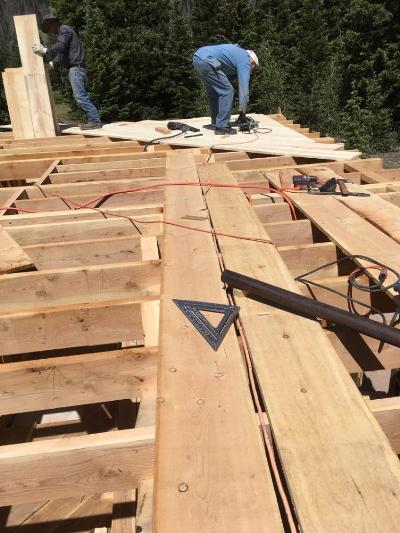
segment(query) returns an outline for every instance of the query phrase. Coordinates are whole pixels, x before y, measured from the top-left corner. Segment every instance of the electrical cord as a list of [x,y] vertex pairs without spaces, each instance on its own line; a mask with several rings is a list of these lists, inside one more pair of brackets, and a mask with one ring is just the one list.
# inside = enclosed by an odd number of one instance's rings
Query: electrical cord
[[146,152],[147,152],[148,147],[152,145],[158,143],[156,142],[161,140],[168,139],[172,139],[181,136],[185,133],[187,133],[184,131],[180,131],[179,133],[169,136],[164,136],[156,138],[153,139],[145,143],[143,151]]
[[[347,300],[349,312],[360,315],[355,306],[356,304],[366,308],[368,310],[367,314],[362,316],[368,317],[373,313],[377,314],[381,317],[383,324],[387,324],[386,318],[383,312],[372,306],[353,297],[353,289],[357,289],[361,291],[371,293],[383,292],[393,289],[400,294],[400,273],[393,268],[367,256],[361,255],[351,255],[332,261],[296,277],[295,280],[308,285],[315,286],[333,293]],[[312,274],[334,265],[338,265],[347,261],[356,260],[370,261],[371,265],[362,266],[354,270],[348,277],[348,286],[347,295],[341,292],[313,280],[308,279]],[[380,271],[377,282],[372,285],[362,284],[356,280],[370,269],[376,269]],[[395,276],[396,281],[388,285],[384,285],[390,271]],[[400,314],[400,309],[397,309],[394,314],[389,325],[394,325],[396,319]]]

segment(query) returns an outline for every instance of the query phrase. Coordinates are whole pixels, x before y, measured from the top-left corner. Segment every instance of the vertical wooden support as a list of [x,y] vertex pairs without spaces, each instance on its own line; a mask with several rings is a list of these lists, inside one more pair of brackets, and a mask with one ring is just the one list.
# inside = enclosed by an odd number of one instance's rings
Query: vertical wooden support
[[53,117],[53,112],[50,94],[51,89],[48,83],[45,66],[42,58],[32,52],[32,45],[40,42],[40,39],[35,15],[25,15],[14,17],[15,26],[27,92],[34,137],[51,137],[56,136],[58,132],[58,128]]
[[11,122],[13,130],[13,139],[22,139],[31,138],[35,136],[31,117],[28,96],[23,69],[21,68],[11,68],[5,70],[2,75],[4,88]]

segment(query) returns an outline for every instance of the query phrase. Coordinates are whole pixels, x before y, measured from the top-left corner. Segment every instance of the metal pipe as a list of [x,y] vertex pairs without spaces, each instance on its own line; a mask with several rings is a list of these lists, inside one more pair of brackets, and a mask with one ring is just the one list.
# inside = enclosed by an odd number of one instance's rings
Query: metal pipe
[[229,286],[244,291],[245,295],[260,302],[272,305],[290,312],[311,318],[319,318],[358,332],[394,346],[400,347],[400,330],[354,314],[304,296],[246,276],[229,270],[223,270],[221,280]]

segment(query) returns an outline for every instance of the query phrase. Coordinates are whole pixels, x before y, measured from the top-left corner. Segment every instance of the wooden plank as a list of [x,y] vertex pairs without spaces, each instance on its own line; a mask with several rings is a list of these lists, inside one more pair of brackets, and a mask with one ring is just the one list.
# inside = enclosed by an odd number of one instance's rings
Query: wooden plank
[[312,244],[313,241],[312,228],[310,221],[305,219],[306,220],[293,220],[285,222],[276,222],[264,224],[266,231],[270,236],[276,246],[286,246],[306,244]]
[[[160,264],[158,260],[142,262],[133,262],[103,266],[92,266],[84,269],[80,268],[64,268],[38,272],[12,274],[0,277],[0,293],[2,297],[0,304],[0,313],[10,313],[42,308],[98,301],[116,300],[125,298],[137,299],[150,296],[155,297],[159,296],[160,276]],[[138,245],[140,249],[140,239]]]
[[[293,315],[238,295],[235,300],[241,309],[240,314],[274,437],[301,529],[312,532],[335,532],[354,531],[395,533],[398,529],[400,506],[396,503],[400,479],[400,465],[387,440],[317,322]],[[293,291],[298,292],[296,284],[273,246],[242,240],[236,245],[228,238],[218,236],[218,242],[226,268]],[[206,198],[215,232],[238,233],[251,237],[269,238],[255,216],[243,194],[239,189],[215,188],[209,191]],[[236,183],[225,164],[210,165],[208,178],[216,182]],[[200,169],[202,180],[206,170]]]
[[[101,220],[106,217],[102,213],[88,209],[82,209],[78,210],[68,210],[59,212],[37,213],[21,213],[17,216],[11,215],[5,215],[0,218],[0,225],[6,228],[11,227],[65,222],[89,220]],[[135,217],[139,215],[161,214],[163,208],[162,204],[155,204],[147,206],[145,205],[134,207],[117,207],[113,208],[113,213],[131,216]],[[109,217],[110,220],[121,220],[120,218],[114,217]]]
[[105,402],[145,396],[152,388],[158,357],[156,350],[152,349],[132,348],[107,352],[92,353],[5,364],[0,365],[0,415],[45,410],[71,406]]
[[[17,226],[9,227],[7,230],[14,240],[22,246],[37,244],[68,242],[81,240],[107,238],[127,237],[138,234],[136,229],[129,220],[114,218],[109,219],[89,220],[43,224],[39,224],[35,225],[35,231],[29,231],[29,226]],[[161,233],[161,224],[140,224],[141,220],[146,221],[147,219],[153,221],[159,219],[160,215],[145,215],[137,216],[133,215],[140,225],[141,231],[145,234],[154,234]]]
[[54,499],[115,490],[137,486],[140,479],[144,479],[152,475],[153,465],[154,427],[123,430],[77,437],[72,437],[20,444],[2,447],[0,458],[0,471],[3,481],[0,491],[0,506],[30,501],[39,501],[48,498]]
[[382,198],[374,194],[369,197],[339,197],[341,202],[363,218],[379,229],[398,243],[400,243],[400,208],[394,205]]
[[254,205],[254,210],[259,219],[262,223],[283,222],[292,220],[291,212],[287,203],[279,203],[275,204]]
[[[255,421],[239,347],[233,329],[229,331],[220,350],[215,353],[173,303],[172,298],[228,303],[220,282],[220,268],[211,235],[167,226],[164,244],[163,294],[161,304],[161,318],[158,420],[157,476],[155,482],[154,526],[157,533],[218,532],[283,532],[275,497]],[[200,189],[195,187],[173,188],[166,190],[166,219],[179,221],[183,216],[204,214],[204,200]],[[167,159],[167,175],[175,180],[190,181],[198,179],[193,157],[190,153],[176,156],[173,152]],[[207,220],[196,221],[196,226],[206,230],[210,227]],[[231,443],[240,441],[241,453]],[[226,507],[232,500],[236,504],[229,507],[229,513]]]
[[27,88],[25,81],[24,72],[22,68],[10,68],[5,70],[2,74],[4,90],[6,96],[8,109],[13,129],[13,134],[15,139],[24,139],[34,137],[35,134],[31,118]]
[[50,178],[53,184],[93,181],[104,180],[111,180],[133,178],[146,178],[165,177],[165,167],[161,166],[154,166],[152,167],[133,168],[129,169],[105,170],[96,171],[92,170],[88,171],[71,172],[52,174]]
[[229,161],[227,164],[231,171],[256,170],[262,169],[278,168],[284,166],[295,166],[296,162],[294,158],[290,156],[277,156],[275,157],[270,157],[249,159],[234,161]]
[[0,228],[0,275],[3,274],[34,268],[34,263],[28,255],[14,239],[7,230]]
[[400,454],[400,397],[393,397],[391,398],[387,398],[372,400],[367,403],[389,440],[396,454]]
[[0,339],[2,355],[7,355],[84,346],[94,346],[138,339],[143,339],[143,333],[140,302],[124,301],[110,302],[97,302],[67,306],[57,308],[43,309],[39,312],[24,312],[6,315],[0,315]]
[[24,73],[29,103],[30,115],[27,116],[27,120],[30,120],[33,126],[34,137],[49,137],[54,136],[59,132],[55,125],[49,92],[51,88],[48,84],[43,58],[32,52],[32,45],[40,42],[40,39],[35,15],[14,16],[14,21],[17,37],[19,50]]
[[[332,261],[336,261],[337,257],[336,246],[332,243],[326,242],[291,246],[284,246],[277,248],[280,254],[291,274],[295,277]],[[330,275],[335,276],[338,272],[337,265],[333,265],[316,274],[312,277],[316,279],[321,276],[325,277]]]
[[57,168],[57,173],[72,173],[106,170],[129,169],[146,168],[164,166],[165,169],[165,158],[156,158],[148,159],[150,158],[141,159],[137,158],[132,160],[128,160],[105,162],[63,165],[59,165]]
[[99,265],[103,266],[108,265],[142,260],[140,242],[140,240],[136,234],[129,237],[94,239],[61,243],[56,243],[26,246],[22,248],[31,258],[34,262],[37,269],[41,271],[45,270],[78,267],[82,268]]
[[[37,211],[64,210],[68,207],[74,209],[80,206],[86,205],[86,203],[94,200],[94,194],[86,195],[67,196],[62,199],[47,198],[28,200],[19,200],[14,204],[19,208]],[[119,206],[132,206],[158,204],[162,202],[164,193],[162,189],[147,190],[130,193],[120,194],[110,197],[102,204],[101,209],[106,210],[112,207]]]
[[50,198],[54,196],[70,197],[75,196],[91,195],[92,199],[102,194],[114,192],[120,190],[133,189],[143,187],[147,187],[163,185],[163,181],[159,179],[148,179],[146,178],[132,179],[125,180],[121,179],[109,181],[98,180],[94,181],[73,183],[53,184],[44,185],[39,189],[35,187],[29,187],[27,191],[29,199],[41,198],[45,197]]
[[62,149],[58,148],[45,147],[40,150],[32,148],[29,150],[23,148],[19,154],[0,155],[0,162],[18,162],[30,160],[56,158],[64,159],[64,158],[89,156],[93,155],[118,154],[130,154],[133,152],[142,152],[143,148],[131,145],[130,141],[123,141],[120,143],[109,143],[95,147],[81,148],[71,144],[69,148]]

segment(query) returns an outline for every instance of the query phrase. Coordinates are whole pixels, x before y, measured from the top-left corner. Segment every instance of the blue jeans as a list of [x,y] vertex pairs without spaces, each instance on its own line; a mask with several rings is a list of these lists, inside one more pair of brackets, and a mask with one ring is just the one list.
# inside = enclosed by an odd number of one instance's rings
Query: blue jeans
[[92,102],[88,94],[86,84],[87,78],[85,69],[81,67],[70,67],[68,75],[75,99],[78,105],[86,112],[88,119],[88,123],[100,123],[101,121],[97,109]]
[[234,95],[234,90],[226,74],[220,68],[221,65],[217,59],[211,57],[204,60],[195,54],[193,57],[193,65],[199,73],[202,78],[204,85],[206,89],[212,124],[219,128],[227,127],[229,126]]

